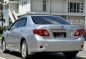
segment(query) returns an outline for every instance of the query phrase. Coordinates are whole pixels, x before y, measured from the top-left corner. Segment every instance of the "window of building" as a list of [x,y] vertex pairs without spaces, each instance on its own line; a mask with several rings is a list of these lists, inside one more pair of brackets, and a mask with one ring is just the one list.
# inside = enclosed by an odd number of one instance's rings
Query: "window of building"
[[43,0],[43,11],[46,11],[46,0]]
[[27,0],[22,0],[22,7],[27,4]]
[[27,0],[24,0],[24,5],[28,4],[27,3]]
[[23,7],[24,3],[23,5],[23,0],[21,0],[22,6]]
[[68,2],[68,12],[79,13],[83,13],[83,5],[84,7],[83,3],[75,2]]

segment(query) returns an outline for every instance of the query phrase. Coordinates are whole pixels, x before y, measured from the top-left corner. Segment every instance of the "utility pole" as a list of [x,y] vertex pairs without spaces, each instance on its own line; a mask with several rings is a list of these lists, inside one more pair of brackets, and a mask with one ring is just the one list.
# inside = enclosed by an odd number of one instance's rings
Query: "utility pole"
[[3,5],[4,4],[0,3],[0,7],[1,15],[2,27],[3,25]]

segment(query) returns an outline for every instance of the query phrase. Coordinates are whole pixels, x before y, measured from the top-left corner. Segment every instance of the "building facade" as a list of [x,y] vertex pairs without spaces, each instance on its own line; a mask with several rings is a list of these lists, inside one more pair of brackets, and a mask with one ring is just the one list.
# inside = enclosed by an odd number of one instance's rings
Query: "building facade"
[[[86,5],[85,7],[86,3],[85,4],[86,1],[84,0],[4,0],[4,10],[7,10],[9,14],[8,15],[8,20],[9,22],[9,19],[13,19],[11,21],[13,22],[20,16],[28,14],[43,14],[54,15],[58,15],[63,17],[69,22],[72,24],[77,24],[81,26],[86,27],[85,24],[86,15],[85,17],[86,11],[85,13],[86,9]],[[7,19],[6,17],[3,18],[6,18]]]

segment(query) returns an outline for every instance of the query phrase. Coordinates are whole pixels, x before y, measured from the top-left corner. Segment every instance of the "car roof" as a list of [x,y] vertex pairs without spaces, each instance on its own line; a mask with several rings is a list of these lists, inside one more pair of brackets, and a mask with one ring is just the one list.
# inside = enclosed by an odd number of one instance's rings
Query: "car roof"
[[[19,18],[23,17],[34,16],[55,16],[57,15],[25,15],[23,16],[22,16]],[[56,16],[58,17],[60,17],[60,16]]]

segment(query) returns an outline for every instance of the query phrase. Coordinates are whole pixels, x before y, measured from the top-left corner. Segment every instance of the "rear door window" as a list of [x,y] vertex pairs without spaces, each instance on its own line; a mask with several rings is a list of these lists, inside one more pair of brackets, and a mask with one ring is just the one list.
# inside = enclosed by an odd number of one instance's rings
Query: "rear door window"
[[20,17],[18,27],[22,27],[26,26],[27,20],[27,18],[25,17],[21,18]]
[[19,21],[17,21],[13,23],[11,27],[11,29],[19,28],[18,27]]

